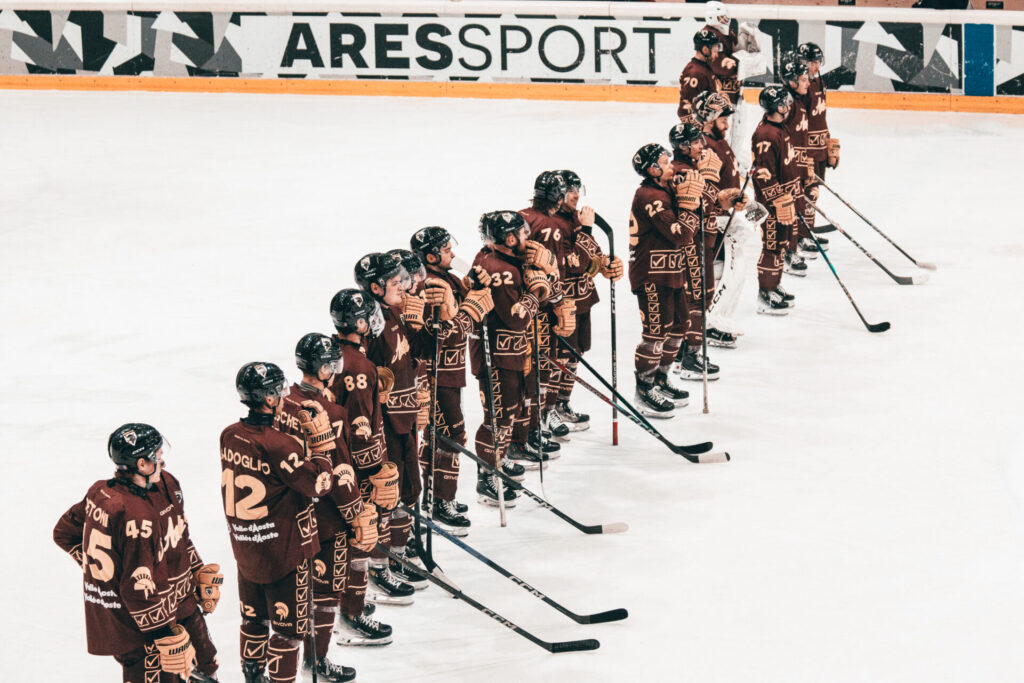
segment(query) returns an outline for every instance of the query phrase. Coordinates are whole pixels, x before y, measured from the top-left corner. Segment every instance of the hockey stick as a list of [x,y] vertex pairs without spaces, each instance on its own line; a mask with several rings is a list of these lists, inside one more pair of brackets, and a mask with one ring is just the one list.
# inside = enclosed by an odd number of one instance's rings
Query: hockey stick
[[426,523],[431,526],[436,533],[445,538],[511,581],[555,609],[564,614],[576,622],[582,624],[603,623],[622,620],[628,617],[627,609],[620,608],[587,615],[580,615],[568,609],[552,599],[463,541],[453,536],[431,520]]
[[702,378],[703,414],[709,414],[708,399],[708,366],[706,333],[707,335],[707,302],[706,298],[707,284],[707,273],[705,267],[705,231],[704,224],[705,218],[702,200],[698,205],[699,229],[698,228],[699,240],[697,247],[698,260],[701,276],[701,305],[702,345]]
[[936,266],[934,263],[916,260],[911,256],[855,208],[826,183],[824,179],[816,176],[817,181],[828,190],[835,197],[852,211],[879,234],[902,254],[918,267],[930,270],[936,270]]
[[[565,345],[573,356],[604,385],[606,389],[611,390],[614,397],[637,418],[636,422],[653,435],[660,440],[674,452],[681,455],[698,455],[709,452],[713,446],[713,442],[704,442],[688,445],[680,445],[672,443],[667,439],[631,404],[598,373],[595,368],[580,355],[576,350],[566,343]],[[727,453],[723,454],[717,453],[707,457],[714,459],[698,460],[702,462],[721,462],[723,457],[726,461],[730,458]]]
[[[543,431],[543,418],[542,414],[546,392],[541,382],[540,363],[539,319],[540,313],[534,316],[532,323],[533,331],[533,358],[536,394],[536,427],[537,449],[539,460],[539,477],[543,497],[548,498],[544,484],[545,457]],[[551,322],[549,317],[549,335],[554,333],[551,329]]]
[[800,212],[796,212],[798,219],[804,224],[818,248],[819,253],[820,253],[829,267],[836,280],[842,289],[861,320],[869,332],[876,333],[887,331],[890,327],[890,322],[873,323],[868,323],[864,317],[849,291],[840,278],[835,268],[825,252],[811,230]]
[[[481,321],[481,340],[484,350],[485,369],[488,405],[490,409],[491,421],[492,444],[496,465],[493,471],[500,472],[501,456],[499,449],[499,443],[497,417],[497,408],[493,383],[494,379],[492,375],[492,362],[490,346],[490,338],[486,314]],[[499,476],[495,481],[495,486],[501,527],[507,527],[507,517],[504,496],[504,487]],[[481,461],[473,456],[479,463]],[[443,439],[447,440],[442,434]]]
[[739,195],[735,201],[732,211],[726,224],[721,233],[723,237],[722,242],[716,250],[714,257],[711,261],[715,262],[724,248],[725,242],[725,237],[730,226],[737,212],[735,205],[738,202],[745,199],[745,192],[750,180],[751,175],[748,171]]
[[600,644],[596,639],[590,639],[555,642],[548,642],[537,637],[467,595],[460,590],[428,574],[414,564],[396,555],[382,545],[376,547],[389,557],[403,565],[405,569],[421,575],[453,596],[465,602],[514,632],[552,653],[573,652],[593,650],[599,648]]
[[[621,412],[636,425],[653,436],[664,444],[673,452],[696,464],[727,462],[731,456],[727,453],[710,453],[702,455],[692,455],[680,448],[687,448],[692,451],[693,447],[681,447],[671,443],[647,422],[642,421],[626,409],[622,407]],[[555,364],[559,366],[562,371],[573,377],[575,381],[606,403],[614,407],[619,406],[614,400],[581,378],[569,368],[558,361],[554,360]]]
[[910,285],[923,284],[927,282],[929,277],[927,273],[911,276],[904,276],[896,275],[877,259],[840,226],[822,211],[816,204],[812,204],[818,213],[832,224],[834,228],[845,237],[891,278],[900,285]]
[[[436,305],[432,307],[432,330],[435,344],[430,391],[431,399],[430,413],[431,421],[431,430],[430,457],[427,464],[427,481],[425,487],[425,504],[428,518],[432,516],[434,503],[434,482],[437,442],[437,422],[438,406],[437,399],[440,356],[440,306]],[[433,562],[432,534],[428,526],[426,537],[426,548],[418,543],[419,547],[424,549],[432,564]]]
[[601,525],[586,525],[579,522],[548,502],[540,496],[526,488],[519,482],[512,479],[503,472],[493,467],[484,461],[471,451],[442,434],[437,437],[449,447],[468,457],[493,474],[499,479],[513,489],[520,491],[526,496],[568,523],[586,534],[596,534],[619,533],[628,530],[628,524],[619,522]]
[[[610,288],[610,295],[609,299],[611,326],[611,373],[612,385],[617,389],[618,384],[617,377],[617,348],[616,287],[614,281],[609,280]],[[605,219],[595,212],[595,224],[606,234],[609,244],[609,258],[614,261],[614,238],[612,228]],[[618,405],[612,404],[612,445],[618,445]]]

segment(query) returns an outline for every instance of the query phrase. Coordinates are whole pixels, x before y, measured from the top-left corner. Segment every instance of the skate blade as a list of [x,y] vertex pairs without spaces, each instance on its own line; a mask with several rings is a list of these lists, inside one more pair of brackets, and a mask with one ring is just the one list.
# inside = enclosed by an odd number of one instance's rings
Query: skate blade
[[[497,500],[490,498],[482,494],[478,494],[477,499],[478,503],[491,507],[498,508],[499,506]],[[510,500],[505,502],[504,507],[508,509],[516,507],[516,500]]]
[[676,408],[680,408],[685,407],[689,405],[689,397],[684,399],[673,399],[672,402]]
[[757,311],[758,314],[776,316],[784,316],[788,315],[790,309],[783,309],[763,308],[759,307]]
[[466,537],[469,533],[469,527],[456,527],[447,525],[436,519],[432,521],[439,527],[451,536],[460,537]]
[[367,593],[366,598],[369,601],[377,605],[402,606],[409,606],[415,603],[412,596],[407,597],[391,596],[375,590]]
[[659,412],[646,410],[641,408],[637,411],[645,417],[659,419],[670,419],[675,417],[676,415],[674,411]]
[[788,269],[784,269],[785,273],[793,276],[802,277],[806,277],[808,272],[804,271],[796,271]]
[[[514,459],[514,462],[520,465],[528,472],[540,469],[540,463],[531,461]],[[518,478],[512,477],[515,481],[523,481],[525,477]],[[543,466],[547,469],[547,462],[545,462]],[[547,459],[549,462],[552,458],[550,456]]]
[[[691,381],[703,381],[703,372],[693,373],[689,371],[684,371],[679,375],[680,379]],[[709,382],[719,380],[719,374],[711,374],[709,373],[707,378]]]
[[371,639],[361,634],[357,634],[340,633],[335,642],[339,645],[344,646],[381,646],[391,644],[394,639],[391,635],[377,639]]
[[708,339],[708,345],[713,347],[720,348],[727,348],[732,349],[736,348],[736,342],[726,342]]
[[799,253],[802,258],[807,259],[813,260],[818,258],[818,253],[815,251],[808,251],[800,250]]
[[567,424],[571,424],[570,428],[570,432],[581,432],[590,429],[589,422],[581,422],[579,423],[565,423]]

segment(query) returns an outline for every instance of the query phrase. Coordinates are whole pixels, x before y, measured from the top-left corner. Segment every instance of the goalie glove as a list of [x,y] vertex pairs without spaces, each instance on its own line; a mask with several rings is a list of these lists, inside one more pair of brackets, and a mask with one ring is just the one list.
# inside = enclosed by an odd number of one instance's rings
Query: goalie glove
[[298,411],[298,420],[310,453],[315,454],[323,454],[336,449],[334,434],[330,420],[322,405],[312,400],[306,400],[301,403],[303,408]]
[[380,404],[386,404],[389,398],[390,392],[394,386],[395,378],[393,373],[389,368],[378,366],[377,371],[378,376],[377,378],[378,400]]
[[494,308],[492,293],[490,288],[476,290],[470,290],[458,310],[464,313],[476,323],[480,323],[483,319]]
[[744,215],[748,221],[755,225],[760,226],[768,216],[769,214],[768,210],[761,204],[755,201],[750,203]]
[[546,300],[550,294],[551,287],[546,275],[543,271],[537,268],[528,266],[523,269],[523,283],[527,291],[539,300]]
[[385,510],[392,510],[398,505],[400,493],[399,489],[398,470],[395,464],[391,462],[385,462],[377,473],[368,477],[373,489],[370,495],[370,501]]
[[202,610],[206,614],[213,613],[220,599],[220,587],[223,583],[224,577],[218,564],[206,564],[193,573],[193,577],[196,589],[197,599]]
[[624,273],[623,265],[621,260],[617,255],[616,257],[611,258],[607,264],[601,268],[600,273],[606,278],[613,282],[615,282],[622,278]]
[[455,297],[449,284],[443,280],[434,278],[426,279],[424,296],[426,305],[440,307],[440,320],[451,320],[457,313],[457,306]]
[[541,270],[547,275],[557,270],[557,264],[554,255],[546,247],[539,243],[532,240],[527,240],[525,244],[525,263]]
[[747,206],[747,200],[746,196],[742,194],[740,188],[728,188],[719,192],[717,199],[719,206],[724,210],[729,210],[733,208],[738,211],[742,211]]
[[422,329],[424,322],[424,311],[425,301],[419,297],[411,295],[407,293],[402,293],[401,314],[403,320],[414,330]]
[[557,324],[553,326],[553,330],[559,337],[568,337],[572,335],[576,328],[576,319],[575,315],[576,307],[575,300],[568,298],[563,298],[561,303],[555,307],[554,311],[558,320]]
[[774,200],[773,203],[777,219],[780,223],[786,226],[793,226],[796,222],[795,202],[791,194],[787,193]]
[[196,656],[194,647],[191,642],[188,634],[180,624],[175,624],[171,629],[172,635],[156,639],[153,643],[159,653],[159,662],[161,670],[169,674],[177,676],[187,681],[191,676],[192,672],[196,665]]
[[699,205],[704,186],[704,181],[699,170],[688,170],[680,174],[675,175],[672,180],[678,208],[687,211],[695,211]]
[[364,552],[371,552],[377,544],[378,532],[377,528],[379,515],[376,506],[372,503],[365,503],[363,509],[351,523],[353,534],[349,539],[349,545]]
[[840,143],[838,138],[830,137],[827,144],[827,165],[831,168],[835,169],[838,165],[840,157]]
[[705,148],[703,151],[700,158],[697,163],[697,167],[700,172],[702,178],[706,181],[710,181],[716,183],[720,181],[720,170],[723,162],[713,150]]

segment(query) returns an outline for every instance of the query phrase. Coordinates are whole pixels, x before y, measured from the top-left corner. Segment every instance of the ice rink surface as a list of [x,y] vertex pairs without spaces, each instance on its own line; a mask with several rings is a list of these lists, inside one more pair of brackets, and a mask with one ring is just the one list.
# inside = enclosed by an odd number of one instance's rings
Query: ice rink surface
[[[332,649],[332,659],[358,668],[360,681],[1019,681],[1024,670],[1024,481],[1022,412],[1024,247],[1018,162],[1024,143],[1024,117],[832,110],[829,121],[844,155],[828,181],[916,257],[939,264],[928,285],[900,288],[835,232],[829,254],[870,322],[892,322],[886,334],[867,334],[821,259],[811,262],[809,278],[784,278],[799,307],[787,318],[756,316],[752,277],[740,349],[713,351],[723,378],[710,386],[710,415],[700,415],[700,384],[691,385],[691,406],[662,428],[676,442],[712,439],[734,457],[725,465],[690,465],[626,421],[620,447],[610,447],[610,414],[579,387],[573,404],[591,414],[594,428],[575,437],[544,477],[552,502],[586,523],[628,522],[627,534],[586,537],[529,501],[521,502],[502,531],[496,512],[475,504],[473,467],[464,461],[460,499],[472,502],[470,543],[577,613],[626,607],[627,622],[578,626],[441,539],[435,552],[446,572],[468,593],[546,640],[598,637],[596,652],[550,655],[432,586],[409,608],[381,607],[377,613],[395,628],[395,643],[383,649]],[[2,92],[0,96],[0,359],[0,450],[5,472],[0,508],[4,523],[1,678],[11,681],[117,680],[114,660],[86,655],[79,570],[50,540],[54,521],[96,480],[111,475],[105,439],[123,421],[152,422],[174,443],[167,466],[182,482],[193,538],[205,561],[222,563],[227,577],[220,609],[209,620],[227,682],[239,681],[235,570],[219,496],[218,434],[244,413],[232,385],[243,362],[270,359],[297,378],[292,352],[302,333],[329,330],[328,302],[337,289],[351,285],[353,260],[369,251],[404,246],[419,226],[444,224],[460,239],[457,253],[469,260],[479,246],[475,223],[483,211],[526,206],[537,171],[568,166],[582,175],[590,203],[616,227],[617,252],[627,252],[626,214],[637,182],[629,157],[645,141],[665,142],[675,105],[175,94]],[[898,274],[918,271],[825,192],[821,205]],[[632,394],[632,350],[640,331],[635,302],[624,279],[618,287],[620,379]],[[609,370],[607,283],[601,279],[592,362]],[[465,399],[470,432],[480,421],[473,389]]]

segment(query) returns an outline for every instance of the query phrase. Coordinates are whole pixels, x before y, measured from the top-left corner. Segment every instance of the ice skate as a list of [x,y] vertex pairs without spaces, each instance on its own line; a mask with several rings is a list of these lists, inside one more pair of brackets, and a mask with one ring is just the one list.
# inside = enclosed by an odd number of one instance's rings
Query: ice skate
[[576,412],[569,404],[567,400],[560,400],[556,402],[555,410],[564,424],[572,431],[583,431],[590,428],[590,416],[586,414]]
[[668,419],[675,416],[675,405],[670,399],[660,392],[653,381],[646,381],[637,375],[636,382],[636,388],[635,401],[638,407],[638,411],[643,415],[659,419]]
[[776,290],[762,290],[759,291],[757,312],[761,314],[781,316],[789,314],[790,304],[785,299],[783,295]]

